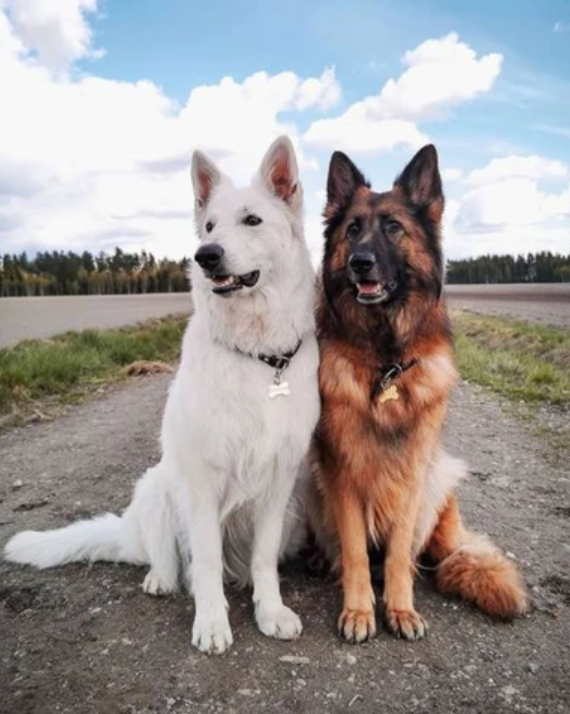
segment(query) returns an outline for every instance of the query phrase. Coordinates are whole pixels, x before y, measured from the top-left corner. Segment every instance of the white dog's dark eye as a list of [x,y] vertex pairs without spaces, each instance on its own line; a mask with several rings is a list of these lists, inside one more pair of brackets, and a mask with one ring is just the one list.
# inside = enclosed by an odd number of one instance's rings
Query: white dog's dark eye
[[213,229],[214,225],[212,221],[208,221],[205,226],[205,229],[207,233],[210,233]]
[[245,217],[243,221],[244,225],[251,226],[257,226],[262,223],[262,219],[256,215],[254,214],[250,214]]

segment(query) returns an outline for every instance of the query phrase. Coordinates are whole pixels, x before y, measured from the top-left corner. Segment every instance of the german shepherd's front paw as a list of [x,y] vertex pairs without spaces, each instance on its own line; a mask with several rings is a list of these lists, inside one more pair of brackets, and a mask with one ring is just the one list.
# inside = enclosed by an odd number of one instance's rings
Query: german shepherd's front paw
[[423,638],[427,635],[428,629],[427,625],[423,618],[414,610],[403,610],[387,609],[385,615],[386,625],[388,629],[394,636],[408,640],[418,640]]
[[344,608],[340,616],[338,622],[338,629],[340,636],[350,643],[357,644],[364,642],[374,637],[376,633],[376,618],[374,609],[366,610],[353,610]]

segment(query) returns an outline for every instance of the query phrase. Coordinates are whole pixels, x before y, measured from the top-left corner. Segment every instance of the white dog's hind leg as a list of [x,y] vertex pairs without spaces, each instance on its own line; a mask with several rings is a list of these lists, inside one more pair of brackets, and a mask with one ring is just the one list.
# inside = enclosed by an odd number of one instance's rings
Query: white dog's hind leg
[[150,569],[142,584],[143,591],[150,595],[164,595],[178,591],[179,560],[177,546],[177,533],[178,529],[176,516],[169,487],[168,465],[164,461],[147,471],[143,478],[137,483],[132,504],[124,514],[125,525],[132,536],[132,541],[140,543],[150,564]]
[[285,481],[286,477],[281,477],[281,482],[276,485],[269,498],[257,504],[254,527],[254,538],[251,571],[254,589],[253,594],[256,621],[261,632],[268,636],[289,640],[299,637],[302,632],[301,618],[283,603],[280,590],[278,570],[278,561],[283,531],[284,518],[290,495],[292,490]]
[[190,551],[189,580],[195,601],[195,617],[192,633],[192,644],[203,652],[211,654],[223,654],[234,642],[228,619],[228,607],[223,588],[222,527],[220,520],[220,510],[216,495],[208,484],[191,483],[186,482],[180,490],[181,516],[184,520],[183,526],[188,530]]

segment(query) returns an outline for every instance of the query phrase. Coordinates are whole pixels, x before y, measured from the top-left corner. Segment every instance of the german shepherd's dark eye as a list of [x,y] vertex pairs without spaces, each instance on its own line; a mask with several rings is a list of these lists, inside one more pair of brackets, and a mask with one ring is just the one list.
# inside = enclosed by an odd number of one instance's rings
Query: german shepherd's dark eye
[[390,237],[398,237],[403,231],[403,227],[398,221],[394,220],[389,220],[384,223],[384,229],[386,234]]
[[210,233],[213,229],[214,225],[212,221],[208,221],[205,226],[205,229],[207,233]]
[[348,225],[346,232],[346,234],[349,239],[353,239],[357,237],[360,232],[361,228],[359,221],[355,220]]
[[251,226],[257,226],[262,223],[262,219],[256,215],[254,214],[249,214],[244,218],[243,223],[244,225]]

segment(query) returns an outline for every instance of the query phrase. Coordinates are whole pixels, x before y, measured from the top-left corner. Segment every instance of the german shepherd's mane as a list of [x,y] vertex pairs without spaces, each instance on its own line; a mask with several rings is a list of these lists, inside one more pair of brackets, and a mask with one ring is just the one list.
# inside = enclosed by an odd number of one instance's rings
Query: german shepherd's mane
[[340,633],[348,640],[361,641],[375,634],[374,599],[370,579],[367,547],[372,543],[386,546],[384,603],[387,627],[396,634],[412,640],[425,635],[425,623],[413,607],[412,578],[415,558],[425,551],[439,564],[438,581],[441,590],[461,594],[492,614],[510,618],[526,608],[525,592],[516,570],[491,543],[464,529],[453,490],[465,470],[461,462],[446,455],[441,446],[441,432],[450,393],[457,382],[451,326],[442,293],[444,276],[441,231],[444,198],[435,147],[428,146],[419,151],[387,192],[375,193],[361,171],[341,151],[333,154],[328,175],[323,268],[317,300],[317,332],[321,348],[320,383],[322,413],[315,437],[314,462],[316,493],[311,517],[318,541],[342,572],[345,602],[339,621]]

